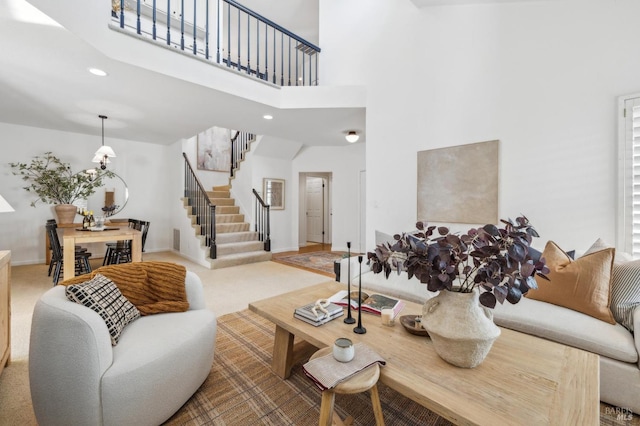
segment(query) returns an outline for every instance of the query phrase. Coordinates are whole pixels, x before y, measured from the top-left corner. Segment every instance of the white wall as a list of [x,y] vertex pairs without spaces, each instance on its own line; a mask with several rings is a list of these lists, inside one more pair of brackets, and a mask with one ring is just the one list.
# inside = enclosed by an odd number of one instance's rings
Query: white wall
[[[12,175],[9,163],[14,162],[29,163],[33,157],[49,151],[71,165],[73,172],[96,166],[89,161],[102,142],[99,136],[93,137],[85,135],[0,123],[0,133],[4,147],[0,167],[0,193],[14,208],[16,212],[0,214],[0,248],[12,250],[12,264],[43,263],[45,258],[45,232],[44,225],[47,219],[56,218],[52,206],[40,203],[34,208],[29,205],[35,198],[24,190],[24,182],[17,176]],[[171,245],[170,210],[166,207],[173,198],[167,189],[174,180],[167,171],[167,147],[153,144],[108,138],[104,142],[112,147],[118,156],[109,165],[109,169],[121,176],[129,187],[129,201],[122,211],[113,217],[143,219],[151,222],[145,251],[167,250]],[[104,244],[91,244],[90,250],[96,257],[104,253]]]
[[[411,229],[416,219],[416,151],[496,139],[501,141],[500,216],[527,215],[541,235],[542,244],[551,238],[567,249],[586,249],[598,236],[614,244],[616,209],[616,97],[640,91],[640,56],[636,55],[640,29],[635,20],[640,14],[640,3],[632,0],[574,0],[429,7],[417,10],[409,0],[392,2],[348,0],[322,0],[320,7],[320,44],[323,49],[323,81],[333,78],[343,84],[355,82],[359,74],[367,80],[367,246],[372,248],[375,228],[393,232]],[[382,56],[387,60],[371,63]]]
[[332,177],[331,188],[332,222],[331,231],[332,251],[347,251],[346,242],[350,241],[354,242],[353,249],[355,249],[359,234],[360,222],[358,212],[360,171],[365,170],[365,154],[368,150],[365,143],[357,143],[342,147],[312,147],[302,150],[293,161],[290,182],[294,187],[287,191],[287,195],[293,198],[291,205],[296,207],[294,212],[292,208],[291,224],[289,225],[292,241],[298,241],[300,215],[298,209],[300,202],[300,173],[331,173]]
[[263,199],[263,178],[285,179],[285,191],[284,198],[285,208],[282,210],[270,210],[270,227],[271,251],[275,253],[279,252],[297,250],[298,248],[297,242],[291,234],[291,223],[297,212],[297,206],[293,193],[295,186],[291,177],[291,159],[285,159],[252,155],[250,165],[252,172],[252,187],[260,194]]

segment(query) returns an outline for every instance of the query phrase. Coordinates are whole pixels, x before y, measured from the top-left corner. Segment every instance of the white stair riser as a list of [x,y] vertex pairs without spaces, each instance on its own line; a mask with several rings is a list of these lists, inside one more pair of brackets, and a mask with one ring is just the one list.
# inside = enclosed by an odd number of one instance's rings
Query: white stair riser
[[251,242],[234,243],[224,244],[217,244],[217,255],[220,256],[249,252],[254,251],[262,251],[264,247],[264,243],[260,241],[255,241]]

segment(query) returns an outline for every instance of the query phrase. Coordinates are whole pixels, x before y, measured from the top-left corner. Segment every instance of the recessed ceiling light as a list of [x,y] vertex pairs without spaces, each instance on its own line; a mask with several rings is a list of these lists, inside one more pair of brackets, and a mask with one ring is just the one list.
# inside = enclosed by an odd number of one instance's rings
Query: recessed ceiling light
[[90,73],[94,75],[103,77],[108,75],[108,73],[100,69],[96,68],[88,68],[88,70]]
[[263,118],[267,120],[269,120],[273,119],[273,116],[271,115],[267,115],[269,114],[263,116]]

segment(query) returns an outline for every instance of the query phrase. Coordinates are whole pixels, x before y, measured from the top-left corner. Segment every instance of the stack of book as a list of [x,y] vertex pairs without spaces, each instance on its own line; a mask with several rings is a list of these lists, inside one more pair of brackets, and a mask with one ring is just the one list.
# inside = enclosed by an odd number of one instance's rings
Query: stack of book
[[321,325],[343,315],[343,308],[340,306],[330,302],[329,305],[323,308],[328,312],[323,312],[320,308],[316,308],[314,313],[313,309],[316,305],[316,303],[310,303],[295,309],[294,313],[294,317],[315,326]]

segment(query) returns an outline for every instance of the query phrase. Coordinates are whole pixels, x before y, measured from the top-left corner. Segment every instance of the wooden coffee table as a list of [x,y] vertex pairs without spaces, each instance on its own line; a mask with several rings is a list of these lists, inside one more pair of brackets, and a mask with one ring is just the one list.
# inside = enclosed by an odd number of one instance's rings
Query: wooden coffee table
[[[329,297],[346,286],[335,282],[327,282],[249,304],[249,309],[274,323],[276,328],[272,364],[274,371],[282,378],[288,377],[295,362],[305,358],[317,348],[329,347],[339,337],[347,337],[355,343],[364,342],[376,350],[386,361],[386,366],[381,369],[380,381],[416,402],[457,424],[470,425],[524,424],[531,425],[553,424],[558,425],[599,425],[599,357],[591,353],[504,328],[482,365],[472,369],[459,368],[447,363],[438,356],[429,338],[409,334],[397,321],[394,327],[381,326],[380,316],[362,313],[363,325],[367,330],[366,334],[360,335],[353,333],[353,325],[344,324],[342,316],[317,328],[293,317],[294,308],[319,299]],[[422,305],[407,302],[402,314],[422,314]]]

